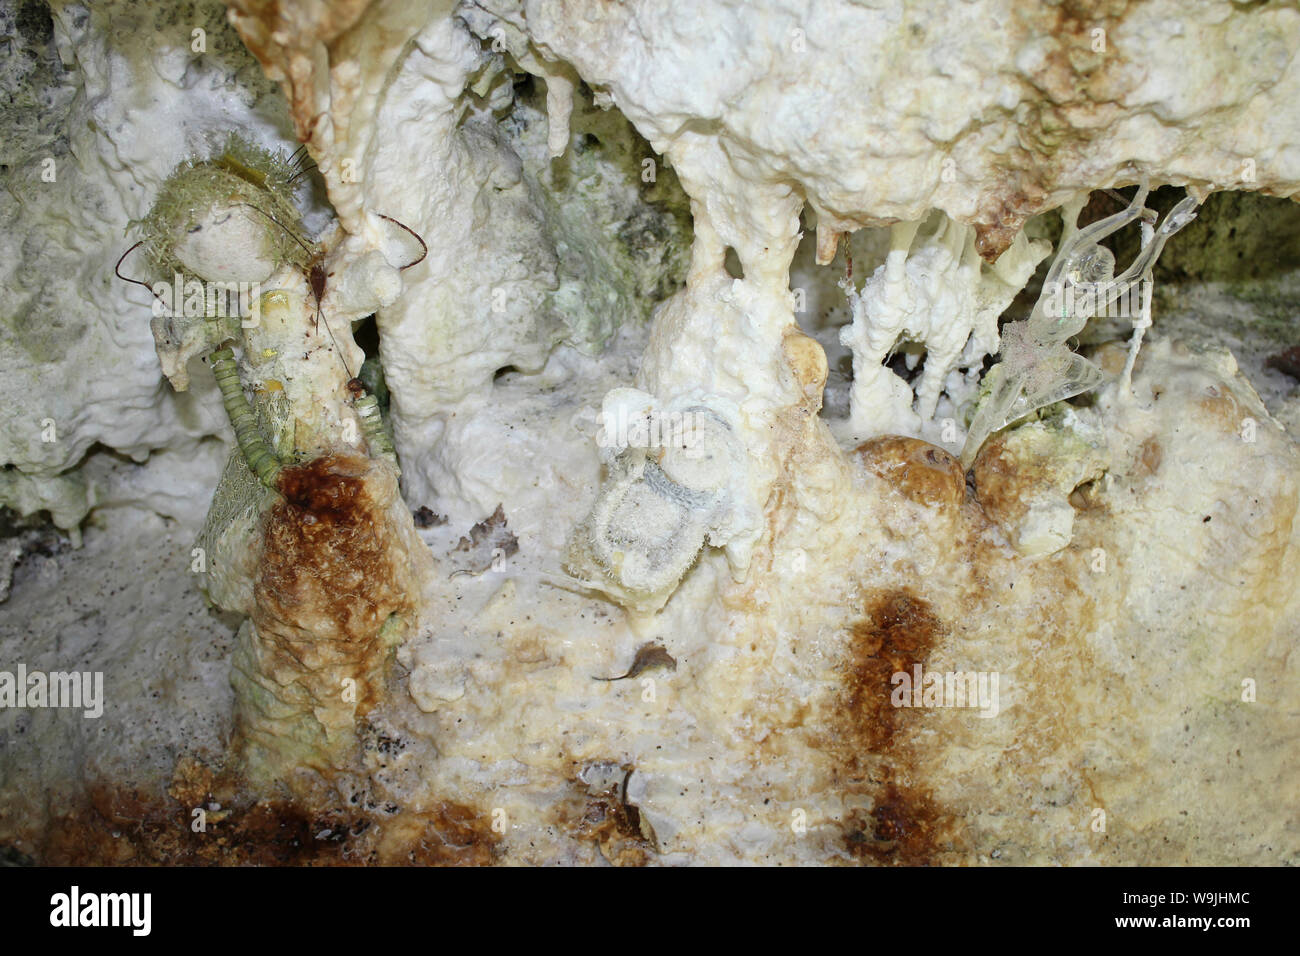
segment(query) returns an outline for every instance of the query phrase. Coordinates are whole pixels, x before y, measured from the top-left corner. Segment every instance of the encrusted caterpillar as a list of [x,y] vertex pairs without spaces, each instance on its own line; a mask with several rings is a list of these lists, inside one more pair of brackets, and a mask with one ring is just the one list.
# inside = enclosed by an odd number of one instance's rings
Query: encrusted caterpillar
[[374,456],[384,458],[397,468],[397,458],[395,448],[384,426],[382,415],[377,398],[369,394],[365,394],[354,401],[354,407],[361,420],[362,432],[366,439],[370,453]]
[[250,469],[266,487],[276,490],[283,465],[262,436],[240,380],[232,348],[224,347],[211,355],[213,372],[221,393],[224,406],[234,431],[239,449]]

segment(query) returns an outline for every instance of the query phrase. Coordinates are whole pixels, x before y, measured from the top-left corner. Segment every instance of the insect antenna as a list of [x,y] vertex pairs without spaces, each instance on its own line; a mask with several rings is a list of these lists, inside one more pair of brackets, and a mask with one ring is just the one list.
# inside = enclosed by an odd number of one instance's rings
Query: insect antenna
[[381,218],[400,227],[412,236],[420,243],[422,250],[421,256],[409,263],[399,268],[399,271],[403,271],[412,267],[423,261],[427,255],[427,246],[422,237],[409,227],[397,220],[384,214],[376,214]]
[[[317,263],[313,263],[308,270],[307,278],[316,303],[316,314],[313,319],[313,330],[318,331],[322,313],[322,301],[326,277],[322,267]],[[282,229],[309,254],[314,261],[317,254],[294,232],[269,213],[253,204],[241,202],[237,204],[254,209]],[[354,377],[333,334],[327,320],[325,325],[335,351],[349,379]]]
[[239,202],[234,205],[242,206],[253,209],[278,226],[292,238],[309,256],[314,257],[316,253],[294,231],[290,229],[269,213],[254,204],[245,202]]
[[148,289],[155,298],[165,302],[166,300],[154,290],[152,286],[143,281],[131,278],[122,274],[120,270],[121,265],[129,255],[143,244],[146,240],[140,240],[123,253],[117,262],[114,269],[115,273],[118,278],[128,282],[140,285]]
[[[334,348],[335,354],[339,357],[340,363],[348,377],[349,382],[355,378],[348,365],[328,323],[327,319],[325,322],[326,328]],[[317,304],[317,317],[318,323],[321,318],[321,308],[319,298]]]
[[[313,320],[313,331],[318,331],[320,322],[322,318],[322,301],[325,289],[326,277],[323,266],[315,262],[311,267],[308,275],[309,285],[316,301],[316,314]],[[333,334],[332,330],[326,320],[325,325],[335,351],[350,381],[354,377]]]
[[302,168],[287,181],[289,185],[293,184],[298,178],[318,168],[315,162],[311,162],[310,164]]

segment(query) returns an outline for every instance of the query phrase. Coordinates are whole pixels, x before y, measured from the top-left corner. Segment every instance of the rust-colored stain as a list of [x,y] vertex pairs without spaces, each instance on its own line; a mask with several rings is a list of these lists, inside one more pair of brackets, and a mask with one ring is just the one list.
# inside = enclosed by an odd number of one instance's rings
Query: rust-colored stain
[[281,760],[328,776],[335,770],[351,768],[358,753],[348,729],[375,707],[384,694],[391,646],[383,626],[394,616],[401,622],[413,615],[417,583],[403,534],[407,513],[398,496],[395,476],[389,466],[356,454],[337,453],[283,470],[277,487],[283,497],[264,514],[251,628],[237,650],[235,680],[254,679],[281,704],[272,712],[258,705],[258,694],[238,694],[233,749],[249,758],[251,769]]
[[991,436],[981,449],[971,469],[971,479],[976,498],[985,514],[996,520],[1018,503],[1021,489],[1015,479],[1021,465],[1006,447],[1008,433],[1004,431]]
[[614,794],[607,794],[588,800],[573,832],[580,838],[598,844],[602,854],[609,862],[619,866],[644,866],[653,858],[654,846],[642,833],[640,812],[636,807],[625,804]]
[[340,666],[350,669],[359,680],[358,714],[365,714],[372,707],[379,692],[372,679],[382,651],[378,631],[391,614],[408,609],[410,602],[403,588],[404,570],[394,566],[388,518],[382,506],[372,498],[366,475],[372,464],[358,455],[328,455],[283,471],[278,488],[285,497],[269,511],[263,532],[263,553],[255,588],[258,610],[255,620],[260,634],[272,643],[277,662],[289,671],[301,670],[306,664]]
[[[81,804],[52,820],[32,855],[35,864],[63,866],[134,865],[246,866],[483,865],[496,861],[499,841],[486,814],[453,802],[443,802],[423,811],[316,808],[290,801],[249,799],[240,793],[240,781],[226,773],[218,773],[184,758],[167,795],[99,784],[89,787]],[[204,809],[203,827],[196,832],[194,809]]]
[[892,746],[901,709],[891,706],[892,674],[911,671],[914,665],[926,661],[937,637],[942,633],[942,626],[926,602],[902,589],[882,594],[851,629],[850,662],[844,684],[849,728],[856,750],[876,754]]
[[966,492],[964,472],[959,462],[946,450],[919,439],[893,435],[874,438],[859,445],[853,452],[869,471],[886,481],[895,489],[916,504],[951,509],[960,506]]
[[1141,477],[1147,477],[1155,475],[1158,471],[1163,461],[1163,449],[1157,437],[1153,435],[1145,439],[1140,445],[1137,456],[1137,474]]
[[[1024,78],[1017,144],[1006,151],[1004,185],[984,196],[972,222],[976,229],[976,249],[985,261],[994,262],[1009,246],[1028,218],[1049,209],[1061,167],[1069,165],[1122,110],[1119,104],[1135,80],[1119,42],[1120,28],[1131,6],[1130,0],[1068,0],[1054,5],[1025,4],[1015,8],[1006,29],[1026,42],[1035,37],[1050,37],[1041,64]],[[1104,37],[1104,52],[1095,48]]]
[[[384,5],[377,0],[331,0],[325,3],[291,3],[286,0],[228,0],[230,22],[248,49],[255,56],[270,79],[281,83],[298,140],[312,147],[312,157],[320,162],[331,193],[342,186],[335,151],[348,142],[356,93],[342,77],[351,77],[359,63],[384,55],[394,58],[414,29],[389,35],[382,21]],[[388,40],[385,45],[373,42],[377,34]],[[329,131],[317,136],[322,126]]]
[[905,589],[877,593],[853,627],[843,686],[841,719],[831,746],[847,789],[869,794],[874,802],[870,811],[854,811],[843,822],[843,846],[852,859],[886,865],[926,865],[934,861],[936,849],[950,821],[926,788],[913,780],[916,773],[914,755],[900,732],[911,710],[892,706],[893,675],[925,663],[945,628],[928,603]]
[[901,786],[890,780],[876,796],[874,805],[869,814],[858,810],[846,820],[844,832],[845,847],[853,858],[885,865],[928,865],[933,862],[936,841],[941,831],[944,817],[927,790]]
[[490,818],[469,807],[456,803],[444,802],[425,812],[407,812],[381,822],[379,828],[381,834],[368,861],[386,865],[449,866],[483,866],[495,863],[499,855],[499,838],[491,829]]
[[269,511],[264,531],[264,552],[257,584],[260,599],[264,594],[291,613],[295,608],[324,601],[324,607],[345,633],[352,635],[375,628],[375,612],[368,579],[385,570],[386,558],[374,521],[384,516],[376,512],[363,484],[368,462],[351,456],[327,455],[300,466],[284,469],[278,486],[284,498]]
[[980,211],[974,224],[976,232],[976,250],[985,261],[992,263],[1009,247],[1028,219],[1042,211],[1048,203],[1050,193],[1038,186],[1033,186],[1022,176],[1022,187],[992,195]]
[[313,514],[320,520],[327,520],[333,524],[352,525],[358,517],[355,512],[363,490],[361,478],[365,471],[365,461],[354,456],[326,455],[303,464],[284,469],[277,486],[291,507]]
[[1205,389],[1203,395],[1196,401],[1196,407],[1202,414],[1202,419],[1209,423],[1216,424],[1224,433],[1231,434],[1238,433],[1249,415],[1239,402],[1236,397],[1225,385],[1211,385]]
[[623,765],[620,780],[594,792],[575,776],[571,781],[575,795],[560,805],[557,816],[560,827],[580,840],[593,843],[608,862],[617,866],[645,866],[653,860],[658,851],[653,831],[636,806],[628,802],[626,790],[634,769],[629,765]]
[[988,519],[1005,528],[1015,527],[1025,517],[1035,491],[1050,486],[1054,480],[1052,457],[1036,454],[1025,454],[1010,446],[1014,432],[1003,431],[991,437],[981,450],[971,468],[971,479],[978,505]]

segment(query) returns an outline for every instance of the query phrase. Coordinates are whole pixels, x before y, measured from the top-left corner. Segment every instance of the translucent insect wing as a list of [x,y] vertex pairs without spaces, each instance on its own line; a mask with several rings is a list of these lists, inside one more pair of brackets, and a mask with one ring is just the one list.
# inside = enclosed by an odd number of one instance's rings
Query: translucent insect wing
[[1037,410],[1091,390],[1106,380],[1105,372],[1080,355],[1063,350],[1059,358],[1053,360],[1054,373],[1049,381],[1035,389],[1027,387],[1027,377],[1007,374],[1003,370],[998,381],[978,409],[971,423],[962,455],[962,465],[969,467],[978,451],[989,436]]
[[990,435],[1008,421],[1006,417],[1020,395],[1023,385],[1022,378],[1008,372],[1004,362],[992,367],[988,374],[996,377],[989,391],[980,402],[969,427],[966,441],[963,449],[962,464],[968,468],[979,449]]
[[1090,361],[1075,353],[1065,352],[1062,358],[1061,367],[1051,380],[1036,390],[1025,389],[1014,401],[1004,417],[994,428],[1001,428],[1038,409],[1067,399],[1091,390],[1104,382],[1106,378],[1105,373]]

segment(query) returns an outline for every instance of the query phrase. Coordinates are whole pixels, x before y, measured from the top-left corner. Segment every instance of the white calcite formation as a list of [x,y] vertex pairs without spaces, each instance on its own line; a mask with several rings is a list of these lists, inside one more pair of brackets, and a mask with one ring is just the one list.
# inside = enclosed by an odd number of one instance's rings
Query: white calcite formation
[[[884,264],[868,279],[861,291],[850,289],[848,296],[854,322],[842,332],[841,342],[853,352],[854,368],[850,415],[841,437],[848,442],[890,433],[919,435],[935,422],[941,396],[947,398],[950,422],[956,422],[958,406],[974,392],[983,358],[998,351],[998,319],[1049,250],[1046,242],[1029,243],[1022,232],[991,268],[985,269],[975,250],[975,229],[940,216],[936,231],[917,241],[917,223],[893,227],[894,242]],[[925,346],[925,365],[915,396],[910,385],[883,364],[902,339]],[[961,365],[965,380],[949,384],[949,376]],[[942,429],[929,428],[935,441],[943,441]]]
[[[13,394],[9,412],[0,423],[0,502],[27,513],[47,508],[61,528],[76,529],[91,507],[124,502],[149,503],[158,481],[99,460],[107,451],[152,464],[162,483],[210,485],[214,457],[200,450],[222,433],[222,414],[210,376],[201,376],[192,393],[176,394],[162,381],[151,343],[148,291],[116,280],[113,264],[134,242],[126,227],[147,211],[160,184],[178,163],[234,131],[264,143],[281,142],[288,129],[287,109],[226,24],[219,4],[169,7],[112,2],[107,4],[13,4],[15,54],[3,64],[9,82],[32,106],[9,112],[3,141],[10,181],[0,198],[7,227],[0,239],[3,279],[0,283],[0,346]],[[181,495],[182,506],[162,513],[200,520],[206,494]],[[205,54],[195,55],[191,31],[203,30]],[[139,277],[140,261],[128,258],[123,274]]]
[[[230,2],[230,22],[284,100],[239,58],[194,59],[188,31],[156,26],[140,52],[119,48],[130,5],[62,9],[53,25],[74,116],[97,119],[68,141],[83,188],[105,198],[72,229],[42,224],[76,200],[52,191],[18,223],[64,261],[113,262],[119,230],[211,129],[234,126],[265,145],[307,144],[337,224],[313,212],[330,278],[318,332],[303,270],[283,266],[268,282],[284,300],[268,325],[245,335],[242,371],[254,399],[303,431],[300,485],[256,493],[233,458],[219,493],[200,540],[219,562],[199,578],[214,603],[240,617],[232,644],[234,697],[213,703],[213,722],[236,728],[231,753],[205,735],[203,754],[171,736],[177,802],[208,787],[196,759],[251,792],[375,815],[365,858],[408,861],[434,843],[437,862],[1296,863],[1293,817],[1300,784],[1297,678],[1300,451],[1281,423],[1300,421],[1294,397],[1266,389],[1191,315],[1162,333],[1162,301],[1135,362],[1114,343],[1089,353],[1106,378],[1084,403],[1053,405],[961,453],[1007,308],[1063,246],[1093,191],[1141,183],[1291,196],[1300,190],[1300,11],[1279,6],[1157,0],[1145,4],[703,2],[675,14],[648,0]],[[147,461],[113,501],[199,522],[196,513],[164,505],[181,458],[211,491],[224,459],[224,421],[198,356],[214,343],[181,329],[154,352],[145,320],[110,335],[107,315],[143,316],[149,294],[90,278],[37,280],[14,232],[9,314],[36,307],[86,323],[85,334],[6,322],[0,346],[31,384],[0,431],[0,500],[73,527],[108,493],[84,455],[94,442]],[[374,311],[403,503],[391,463],[345,426],[356,419],[326,332],[353,374],[364,357],[347,332]],[[268,250],[228,237],[240,220],[214,215],[202,241],[179,238],[178,258],[232,279],[262,271]],[[67,822],[27,801],[0,835],[26,854]],[[51,720],[28,738],[57,750],[77,729]],[[964,702],[933,691],[943,674],[973,678]],[[39,387],[51,370],[83,370],[65,393]],[[14,601],[34,623],[40,610],[15,576]],[[46,416],[68,437],[49,450],[38,439]],[[0,634],[6,659],[28,646],[18,632]],[[89,646],[76,663],[111,666]],[[149,152],[167,122],[178,134]]]

